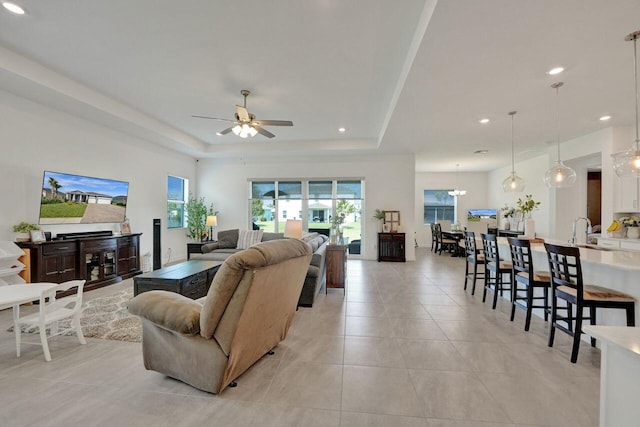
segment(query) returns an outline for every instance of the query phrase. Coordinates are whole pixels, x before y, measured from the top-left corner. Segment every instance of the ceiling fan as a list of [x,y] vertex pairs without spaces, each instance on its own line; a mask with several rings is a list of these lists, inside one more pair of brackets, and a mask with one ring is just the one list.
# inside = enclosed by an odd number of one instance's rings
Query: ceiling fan
[[192,117],[231,122],[234,125],[216,133],[219,135],[224,135],[232,132],[242,138],[253,137],[258,133],[272,139],[275,135],[262,127],[265,126],[293,126],[293,121],[275,120],[255,120],[255,115],[248,112],[246,106],[246,101],[250,91],[245,89],[240,91],[244,98],[244,102],[243,106],[236,105],[235,120],[210,117],[206,116],[193,115]]

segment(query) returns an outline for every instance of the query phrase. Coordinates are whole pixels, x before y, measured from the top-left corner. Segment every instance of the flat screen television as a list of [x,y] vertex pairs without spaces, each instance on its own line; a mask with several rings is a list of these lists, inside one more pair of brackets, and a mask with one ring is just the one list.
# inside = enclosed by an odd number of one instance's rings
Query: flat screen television
[[129,182],[48,171],[44,171],[41,193],[39,224],[43,225],[56,224],[78,224],[111,223],[123,222],[125,217],[128,193]]
[[482,219],[490,219],[497,220],[497,209],[468,209],[468,215],[467,220],[471,222],[478,222]]

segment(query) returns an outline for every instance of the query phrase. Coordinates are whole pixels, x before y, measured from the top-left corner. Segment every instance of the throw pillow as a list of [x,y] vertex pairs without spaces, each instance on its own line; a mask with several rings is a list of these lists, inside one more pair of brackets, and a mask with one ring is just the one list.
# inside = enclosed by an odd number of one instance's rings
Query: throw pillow
[[218,244],[217,249],[229,249],[236,248],[237,246],[239,234],[239,229],[233,229],[227,230],[219,231],[217,236],[218,240]]
[[237,245],[237,249],[246,249],[256,244],[261,242],[262,237],[264,230],[241,230],[239,233],[238,241]]

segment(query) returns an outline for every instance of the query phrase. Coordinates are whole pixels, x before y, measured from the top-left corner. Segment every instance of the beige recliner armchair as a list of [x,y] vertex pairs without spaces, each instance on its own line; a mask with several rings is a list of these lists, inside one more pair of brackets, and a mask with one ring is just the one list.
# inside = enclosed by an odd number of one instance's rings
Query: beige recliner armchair
[[285,338],[295,312],[298,300],[311,258],[311,247],[302,241],[291,239],[285,239],[261,243],[230,256],[219,269],[205,298],[195,301],[178,294],[164,291],[151,291],[140,294],[130,301],[128,308],[131,313],[141,318],[143,329],[142,341],[144,364],[147,369],[154,370],[211,393],[219,393],[264,355]]

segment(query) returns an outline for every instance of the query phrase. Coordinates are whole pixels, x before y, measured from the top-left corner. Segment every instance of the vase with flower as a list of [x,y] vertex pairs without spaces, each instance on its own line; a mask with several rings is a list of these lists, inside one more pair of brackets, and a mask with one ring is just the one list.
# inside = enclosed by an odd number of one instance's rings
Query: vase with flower
[[504,219],[502,223],[502,226],[504,230],[510,230],[511,226],[511,218],[513,218],[516,212],[515,208],[509,206],[505,204],[505,206],[501,209],[502,215]]
[[619,220],[623,226],[627,227],[627,238],[632,239],[640,239],[640,216],[629,216],[627,217],[623,217]]
[[525,222],[524,237],[527,238],[535,238],[535,221],[532,217],[532,212],[540,206],[540,202],[534,200],[531,194],[527,194],[524,199],[518,197],[517,203],[518,211],[522,213],[523,218]]

